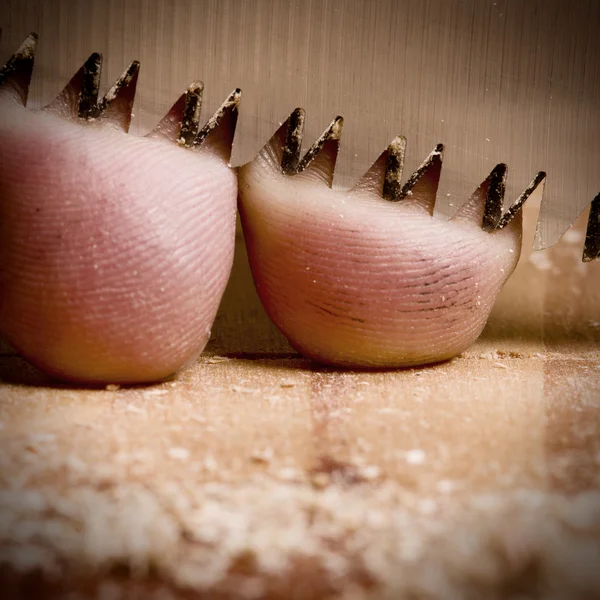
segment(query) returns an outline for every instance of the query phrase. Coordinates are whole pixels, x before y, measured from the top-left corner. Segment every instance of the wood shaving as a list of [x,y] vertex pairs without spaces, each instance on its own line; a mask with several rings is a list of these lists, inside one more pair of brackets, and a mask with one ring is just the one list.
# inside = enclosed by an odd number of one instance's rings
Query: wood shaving
[[178,447],[173,447],[168,450],[168,456],[173,459],[185,461],[189,459],[190,453],[186,448]]
[[280,382],[280,387],[285,388],[291,388],[296,386],[296,382],[289,380],[285,380]]
[[270,463],[274,455],[273,448],[265,448],[267,449],[258,450],[254,451],[251,456],[250,459],[253,463],[266,464]]
[[420,449],[413,449],[405,453],[405,460],[410,464],[416,465],[425,463],[426,456],[424,451]]
[[212,356],[204,358],[201,362],[205,364],[219,364],[223,363],[228,362],[231,360],[229,357],[221,356],[215,355],[217,356]]
[[237,385],[233,385],[231,389],[233,392],[247,394],[255,394],[260,392],[260,390],[255,388],[248,388]]
[[170,393],[169,390],[161,389],[154,389],[150,390],[147,390],[143,392],[143,396],[146,397],[152,397],[168,395]]

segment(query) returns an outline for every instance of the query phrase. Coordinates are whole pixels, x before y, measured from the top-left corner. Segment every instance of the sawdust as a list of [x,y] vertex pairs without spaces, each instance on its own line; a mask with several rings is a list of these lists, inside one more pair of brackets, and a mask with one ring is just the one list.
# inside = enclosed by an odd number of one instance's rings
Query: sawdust
[[585,232],[571,228],[564,233],[561,239],[564,243],[577,245],[579,246],[583,244],[585,240]]
[[417,465],[425,463],[426,457],[425,452],[421,449],[413,449],[406,452],[405,457],[406,462],[410,464]]
[[202,357],[198,361],[205,364],[218,364],[226,362],[228,362],[233,359],[228,357],[216,355],[212,355],[214,356]]
[[258,449],[253,451],[250,457],[251,462],[258,464],[268,464],[272,461],[274,456],[274,452],[272,448],[268,447],[269,448]]
[[497,350],[477,353],[472,351],[465,351],[458,357],[467,359],[474,358],[485,360],[498,361],[506,359],[533,359],[537,358],[539,359],[544,358],[543,354],[539,352],[508,351],[499,349]]
[[283,380],[285,381],[281,381],[279,385],[280,385],[281,388],[291,388],[296,386],[296,382],[295,382],[291,380]]
[[180,447],[173,447],[168,450],[168,456],[173,459],[183,461],[189,460],[190,452],[186,448]]
[[[576,599],[600,595],[600,493],[586,493],[570,498],[533,489],[473,496],[459,501],[413,495],[397,484],[345,486],[322,486],[287,484],[261,478],[240,487],[217,483],[201,486],[175,484],[154,490],[149,484],[116,483],[102,487],[82,485],[62,494],[49,487],[35,490],[6,490],[0,493],[0,526],[1,560],[18,572],[42,571],[46,577],[99,577],[124,566],[135,582],[156,574],[172,588],[232,598],[477,598],[547,597]],[[310,571],[310,585],[302,582]],[[450,493],[450,481],[441,486]]]
[[231,387],[231,391],[236,393],[243,394],[256,394],[260,393],[261,390],[257,388],[249,388],[238,385],[234,385]]
[[549,257],[548,253],[545,251],[539,251],[531,254],[528,259],[529,263],[533,265],[537,270],[544,271],[551,271],[555,269],[555,265]]

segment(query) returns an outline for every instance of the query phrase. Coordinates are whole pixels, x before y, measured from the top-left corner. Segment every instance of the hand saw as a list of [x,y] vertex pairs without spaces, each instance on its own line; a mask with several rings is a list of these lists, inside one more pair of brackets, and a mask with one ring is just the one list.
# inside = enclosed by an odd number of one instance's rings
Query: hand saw
[[[40,35],[29,105],[41,105],[51,100],[92,51],[104,54],[102,85],[108,86],[133,58],[143,65],[135,104],[134,134],[151,130],[175,98],[194,78],[204,81],[204,114],[211,114],[233,87],[244,90],[231,162],[236,167],[250,160],[297,106],[306,110],[305,139],[313,141],[336,114],[344,116],[344,131],[334,179],[337,186],[351,186],[398,133],[408,138],[403,171],[410,174],[437,143],[444,142],[446,148],[436,210],[451,215],[497,163],[507,163],[506,204],[512,204],[539,170],[547,173],[534,246],[537,251],[553,245],[600,191],[600,114],[594,101],[600,96],[600,41],[593,26],[600,21],[600,4],[594,0],[524,0],[220,0],[157,2],[138,0],[58,0],[52,3],[30,0],[5,3],[1,18],[3,55],[9,55],[31,29]],[[595,199],[589,220],[586,248],[587,258],[597,257],[600,199]]]

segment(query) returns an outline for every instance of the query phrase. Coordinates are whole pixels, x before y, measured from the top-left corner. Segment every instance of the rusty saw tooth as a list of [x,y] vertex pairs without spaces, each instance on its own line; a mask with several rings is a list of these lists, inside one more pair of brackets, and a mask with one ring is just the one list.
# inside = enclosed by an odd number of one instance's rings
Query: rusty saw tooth
[[288,119],[283,148],[283,155],[281,161],[281,170],[286,175],[292,175],[297,172],[300,161],[302,143],[304,130],[305,112],[303,108],[296,108],[291,114]]
[[484,212],[481,226],[484,231],[488,232],[494,230],[502,216],[502,210],[506,188],[506,181],[508,169],[506,164],[500,162],[491,172],[487,179],[488,185],[485,202]]
[[24,41],[18,49],[9,59],[0,70],[0,87],[11,85],[17,93],[23,105],[27,103],[27,98],[31,80],[38,38],[37,34],[32,32]]
[[542,171],[538,172],[530,183],[508,210],[504,213],[496,225],[492,230],[498,230],[502,229],[508,225],[520,211],[525,202],[538,187],[541,184],[546,180],[546,173]]
[[104,118],[120,122],[120,124],[126,132],[129,128],[140,67],[139,61],[132,61],[128,67],[106,93],[97,105],[96,111],[90,118]]
[[226,143],[231,149],[237,123],[239,105],[241,98],[241,90],[237,87],[227,98],[197,134],[194,145],[200,147],[211,133],[224,125],[228,125],[228,130],[225,134],[227,138]]
[[441,172],[441,167],[443,159],[444,148],[444,144],[437,144],[433,151],[428,156],[422,164],[415,170],[401,189],[397,200],[403,200],[412,194],[413,189],[426,175],[435,170],[435,177],[436,181],[435,185],[437,191],[437,185]]
[[195,81],[190,84],[185,94],[183,113],[181,118],[179,135],[178,140],[179,144],[188,148],[192,148],[195,144],[196,139],[200,130],[200,122],[204,84],[199,81]]
[[343,125],[343,118],[340,116],[336,116],[328,127],[312,146],[307,151],[300,161],[296,170],[297,174],[305,170],[317,156],[323,148],[328,142],[334,142],[338,149]]
[[305,171],[328,143],[334,143],[336,147],[332,161],[334,164],[336,157],[344,121],[341,116],[336,116],[324,132],[307,151],[304,156],[300,159],[304,131],[305,111],[301,108],[296,108],[288,118],[281,163],[281,171],[287,175],[293,175]]
[[102,55],[98,53],[92,53],[77,73],[72,79],[65,90],[79,88],[77,112],[79,118],[86,119],[92,118],[96,116],[98,108],[98,100],[100,85],[100,81],[103,59]]
[[382,195],[385,200],[392,201],[396,201],[400,199],[402,189],[401,182],[403,171],[406,151],[407,139],[403,136],[397,136],[389,145],[387,149],[387,155]]
[[118,123],[124,130],[128,130],[130,122],[140,64],[134,60],[99,102],[99,96],[103,58],[100,53],[92,53],[89,57],[56,98],[47,108],[54,109],[70,115],[75,115],[84,120],[104,119]]
[[584,245],[582,260],[584,262],[588,262],[596,259],[600,259],[600,192],[592,201],[589,214]]
[[[116,124],[126,131],[129,129],[140,67],[139,61],[133,61],[99,101],[99,95],[103,56],[94,52],[86,61],[53,103],[84,120],[102,119]],[[176,137],[178,143],[188,148],[200,147],[216,129],[221,132],[214,144],[230,153],[237,123],[241,90],[235,89],[204,126],[200,126],[203,92],[203,82],[193,82],[166,118],[164,127],[169,128],[169,118],[173,123],[172,139]],[[434,197],[439,183],[445,146],[438,144],[421,165],[413,172],[403,186],[401,182],[405,161],[407,142],[405,136],[397,136],[388,146],[385,158],[383,152],[380,158],[385,164],[381,193],[384,199],[394,202],[408,199],[419,185],[428,186]],[[328,150],[326,161],[332,177],[337,157],[344,119],[338,115],[304,155],[301,155],[305,122],[305,110],[296,107],[277,134],[284,139],[280,167],[283,174],[293,175],[306,170],[327,145]],[[519,212],[527,200],[546,180],[546,173],[540,170],[525,189],[508,209],[503,213],[508,167],[501,162],[489,173],[481,229],[487,232],[498,231],[508,226]],[[38,37],[36,33],[31,33],[0,70],[0,90],[9,89],[25,106],[31,82]],[[585,263],[600,258],[600,193],[591,202],[582,259]]]

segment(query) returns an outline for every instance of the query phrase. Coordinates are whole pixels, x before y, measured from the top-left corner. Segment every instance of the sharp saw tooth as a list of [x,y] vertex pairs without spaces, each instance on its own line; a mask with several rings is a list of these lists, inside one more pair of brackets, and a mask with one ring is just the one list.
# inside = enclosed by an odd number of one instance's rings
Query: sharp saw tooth
[[343,125],[343,119],[341,116],[337,116],[319,138],[309,149],[299,163],[296,171],[297,173],[305,171],[323,148],[327,142],[334,142],[339,144],[339,142]]
[[227,132],[228,138],[226,142],[230,152],[237,121],[239,104],[241,97],[241,90],[237,87],[228,97],[201,129],[196,137],[195,146],[201,146],[205,141],[209,135],[227,121],[229,121],[229,131]]
[[160,121],[146,136],[150,138],[166,138],[183,147],[192,148],[200,128],[200,119],[204,84],[200,81],[193,81],[179,97]]
[[0,70],[0,87],[11,85],[17,93],[23,105],[26,104],[32,73],[38,37],[36,33],[31,33],[24,41],[18,49]]
[[[78,91],[77,112],[79,117],[85,119],[106,118],[119,121],[124,130],[128,130],[140,66],[139,61],[133,61],[102,99],[98,102],[102,57],[99,53],[93,53],[56,99],[73,105],[69,96]],[[202,102],[203,83],[195,82],[187,89],[178,142],[187,147],[200,146],[227,116],[231,118],[233,132],[236,124],[241,91],[236,88],[201,130],[199,124]],[[393,202],[408,197],[423,177],[437,167],[435,187],[438,183],[444,148],[440,143],[402,187],[400,183],[403,170],[407,139],[399,135],[388,147],[382,197]],[[292,175],[308,168],[327,142],[334,141],[339,144],[343,123],[343,117],[337,117],[300,160],[305,118],[305,111],[298,107],[289,116],[280,168],[284,174]],[[546,172],[539,171],[530,183],[508,210],[502,215],[502,209],[506,188],[507,166],[499,163],[490,174],[482,225],[483,231],[492,231],[504,228],[512,221],[525,202],[546,178]],[[37,34],[32,32],[0,70],[0,87],[11,85],[17,93],[22,103],[26,103],[31,80],[38,38]],[[600,258],[600,193],[591,203],[582,260],[586,262]]]
[[584,245],[582,260],[584,262],[588,262],[596,259],[600,259],[600,192],[592,201],[589,214]]
[[353,187],[350,191],[368,192],[377,194],[380,197],[390,201],[396,201],[401,188],[401,180],[403,169],[406,144],[406,139],[402,136],[398,136],[392,140],[388,146],[377,158]]
[[508,168],[506,164],[500,163],[493,169],[488,177],[489,184],[486,196],[484,212],[481,226],[484,231],[491,231],[496,227],[500,220],[502,215],[502,209],[506,188],[506,181]]
[[79,95],[77,111],[78,117],[85,119],[93,118],[97,115],[98,107],[98,100],[100,85],[100,81],[103,59],[102,55],[98,53],[92,53],[81,68],[68,85],[67,87],[72,86],[75,90],[75,85],[79,84]]
[[492,230],[500,230],[507,226],[521,209],[525,202],[538,187],[542,183],[545,181],[546,173],[542,171],[538,172],[530,183],[513,204],[502,216]]
[[[343,125],[343,120],[342,116],[336,116],[324,132],[307,151],[304,156],[300,158],[304,132],[305,112],[303,108],[296,108],[289,116],[283,142],[282,155],[280,167],[283,174],[291,176],[296,175],[308,169],[321,153],[324,148],[328,149],[327,155],[322,154],[323,160],[318,162],[319,177],[331,187]],[[274,137],[281,135],[284,125],[276,132]]]
[[94,52],[85,62],[51,103],[44,107],[44,110],[54,111],[69,117],[78,117],[84,119],[90,118],[96,109],[99,90],[100,76],[102,64],[102,56]]
[[[419,167],[410,177],[401,189],[396,199],[396,201],[413,199],[428,212],[432,215],[440,179],[444,148],[443,144],[438,144],[425,160]],[[422,194],[418,193],[421,186],[427,186],[431,188]]]
[[53,101],[42,109],[52,111],[68,117],[78,117],[85,120],[94,118],[97,114],[101,72],[103,59],[102,55],[98,53],[92,53]]
[[139,61],[133,61],[107,92],[97,106],[96,113],[92,118],[102,119],[118,123],[124,131],[128,131],[131,119],[131,114],[133,106],[140,66]]
[[304,130],[305,112],[303,108],[296,108],[291,114],[288,121],[283,148],[283,154],[281,162],[281,170],[286,175],[292,175],[297,172],[300,161],[302,143]]
[[203,127],[200,126],[203,102],[204,84],[200,81],[193,81],[188,87],[185,93],[181,95],[158,124],[146,137],[155,138],[163,137],[176,142],[179,146],[191,149],[202,147],[205,142],[214,150],[228,161],[230,156],[238,118],[238,108],[241,98],[241,90],[236,88],[227,98],[219,108]]
[[415,186],[432,167],[432,165],[441,164],[443,157],[444,148],[443,144],[438,144],[425,160],[411,176],[401,189],[399,199],[403,199],[406,198]]
[[203,91],[204,87],[203,83],[199,81],[194,81],[188,88],[185,94],[184,106],[181,121],[178,143],[188,148],[192,148],[196,144],[196,139],[200,130],[200,120],[202,107]]
[[387,156],[382,195],[384,199],[391,201],[396,201],[400,199],[401,191],[401,181],[403,172],[406,149],[407,141],[404,136],[398,136],[389,145],[387,151]]

